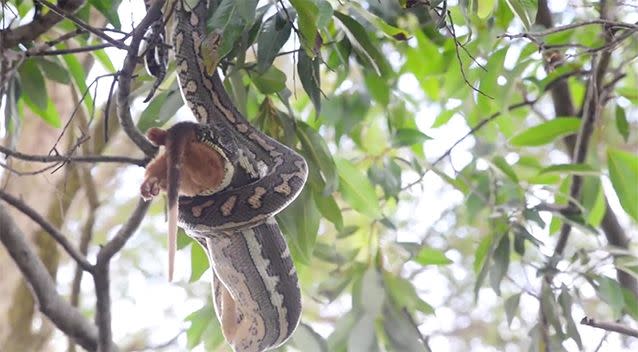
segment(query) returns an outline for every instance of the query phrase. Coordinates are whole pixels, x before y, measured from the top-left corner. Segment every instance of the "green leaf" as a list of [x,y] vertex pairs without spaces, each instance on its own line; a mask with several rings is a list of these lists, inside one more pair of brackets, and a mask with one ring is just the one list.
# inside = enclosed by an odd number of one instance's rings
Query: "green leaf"
[[504,304],[505,311],[508,324],[508,326],[511,326],[512,319],[516,316],[516,312],[518,309],[521,293],[517,293],[507,298]]
[[478,273],[485,264],[490,247],[492,240],[491,236],[485,236],[480,242],[475,252],[475,256],[473,264],[473,269],[475,273]]
[[343,219],[342,215],[341,210],[332,195],[326,196],[320,193],[314,193],[313,195],[318,209],[322,216],[334,224],[338,232],[343,228]]
[[[266,20],[263,25],[259,34],[258,40],[257,63],[257,72],[263,72],[271,66],[279,51],[288,40],[290,36],[292,25],[291,21],[294,20],[294,16],[289,22],[285,12],[279,10],[278,12]],[[291,17],[296,15],[292,12]]]
[[[155,95],[144,111],[141,114],[139,120],[137,124],[138,129],[143,133],[152,127],[156,127],[164,125],[157,118],[170,92],[162,92],[162,93]],[[163,121],[164,123],[167,121]]]
[[625,109],[621,108],[620,106],[616,106],[616,110],[615,119],[616,127],[619,133],[620,133],[626,143],[628,141],[629,133],[629,124],[626,117]]
[[638,176],[638,156],[634,154],[625,151],[613,149],[608,149],[608,165],[610,179],[622,206],[625,211],[632,217],[635,222],[638,222],[638,188],[637,184]]
[[383,327],[386,334],[392,347],[391,351],[427,352],[425,348],[418,331],[414,327],[410,317],[390,303],[386,301],[384,305],[383,312],[384,317],[383,322]]
[[526,208],[523,212],[523,216],[524,216],[526,220],[532,221],[536,223],[542,230],[546,225],[545,221],[540,217],[539,213],[536,209],[532,208]]
[[350,162],[344,159],[336,159],[335,161],[339,175],[339,190],[345,201],[349,204],[356,210],[363,214],[376,219],[381,218],[381,211],[379,207],[379,202],[373,187],[368,178]]
[[296,348],[301,351],[308,352],[328,352],[328,348],[325,340],[307,324],[301,323],[299,325],[291,337],[288,343]]
[[387,81],[378,76],[374,74],[369,72],[365,72],[364,81],[369,93],[377,102],[383,106],[387,106],[390,100],[390,88]]
[[492,163],[504,174],[511,180],[516,183],[520,182],[519,181],[518,177],[513,169],[505,159],[505,158],[499,155],[497,155],[492,159]]
[[527,30],[531,29],[531,28],[535,21],[537,8],[538,8],[537,0],[505,0],[514,14],[520,19]]
[[563,334],[562,326],[559,319],[560,312],[553,293],[549,285],[543,285],[541,293],[541,300],[540,302],[542,311],[545,318],[546,318],[550,325],[554,327],[558,334]]
[[359,321],[360,313],[353,310],[350,310],[338,320],[335,324],[335,328],[332,333],[328,337],[327,342],[329,351],[346,351],[348,339],[355,324]]
[[204,343],[204,351],[217,351],[221,344],[226,343],[223,335],[221,326],[218,320],[213,316],[202,335],[202,339]]
[[327,27],[330,23],[332,19],[333,13],[334,12],[332,6],[329,1],[325,0],[313,0],[317,6],[319,10],[317,17],[317,25],[318,29],[323,29]]
[[623,287],[622,290],[624,300],[625,304],[625,310],[633,319],[638,320],[638,298],[632,291],[628,289]]
[[19,107],[19,103],[21,94],[21,88],[19,80],[15,77],[9,80],[7,84],[6,95],[4,107],[4,125],[6,133],[14,131],[16,125],[20,119]]
[[494,0],[478,0],[478,3],[477,14],[479,18],[484,19],[488,18],[492,13],[493,10],[496,3],[496,1]]
[[559,117],[532,127],[516,135],[510,139],[510,143],[514,146],[538,146],[550,143],[551,142],[560,137],[575,133],[579,130],[581,122],[580,118],[570,117]]
[[216,31],[220,32],[222,37],[218,49],[217,55],[219,60],[225,57],[237,44],[239,38],[247,26],[251,24],[255,17],[255,11],[258,0],[252,0],[238,1],[232,0],[222,0],[207,23],[207,27],[211,32]]
[[93,5],[98,11],[104,15],[107,19],[114,27],[114,28],[119,30],[121,27],[121,25],[117,11],[120,5],[121,0],[89,0],[89,4]]
[[375,322],[375,317],[365,313],[354,326],[348,338],[347,349],[348,352],[375,352],[379,350],[374,324]]
[[100,50],[96,50],[91,53],[95,56],[95,57],[104,67],[107,71],[111,73],[115,73],[116,71],[115,67],[112,62],[110,58],[106,53],[104,49]]
[[305,51],[301,51],[298,55],[297,69],[302,86],[310,98],[317,112],[319,112],[321,108],[320,74],[319,69],[320,57],[316,57],[312,59],[307,55]]
[[614,317],[619,318],[625,304],[623,295],[620,284],[616,280],[603,276],[599,276],[596,281],[597,281],[598,285],[596,288],[597,293],[601,299],[607,303],[613,311]]
[[302,146],[302,150],[304,155],[318,166],[322,177],[325,182],[325,186],[323,190],[323,194],[326,195],[332,194],[337,188],[339,183],[339,177],[335,163],[328,147],[325,141],[314,129],[304,122],[300,121],[296,121],[296,127],[297,136]]
[[360,292],[353,292],[353,295],[357,295],[354,302],[367,314],[369,314],[374,320],[381,312],[382,307],[386,294],[383,279],[381,273],[373,266],[369,266],[361,278],[358,290]]
[[[604,217],[606,210],[606,203],[604,191],[597,178],[598,187],[595,193],[595,197],[591,205],[586,203],[583,199],[583,204],[589,211],[587,218],[588,223],[597,228],[601,223]],[[588,182],[585,180],[585,184]]]
[[401,192],[401,177],[402,171],[399,165],[393,159],[386,159],[383,164],[379,163],[373,164],[368,171],[368,177],[373,183],[381,186],[385,194],[386,198],[395,197]]
[[434,313],[433,307],[419,297],[416,292],[414,285],[408,280],[404,279],[389,272],[384,272],[383,277],[386,289],[394,304],[400,309],[406,309],[410,312],[419,311],[425,314],[430,314]]
[[396,40],[403,41],[408,40],[410,36],[405,30],[396,27],[389,24],[384,20],[372,13],[363,8],[359,3],[355,2],[349,2],[350,6],[360,15],[380,30],[386,35],[391,38]]
[[428,140],[433,139],[422,132],[416,129],[406,128],[399,128],[393,136],[394,146],[409,146],[417,144],[421,144]]
[[314,50],[316,45],[317,33],[317,22],[319,13],[319,9],[313,1],[303,0],[290,0],[290,2],[298,13],[298,18],[299,30],[301,34],[302,43],[308,54],[314,57]]
[[433,124],[430,128],[437,128],[443,126],[460,110],[457,108],[454,109],[448,110],[444,110],[438,115]]
[[564,174],[589,175],[597,175],[601,172],[593,167],[587,164],[557,164],[541,169],[538,174],[547,174],[551,173]]
[[40,117],[47,123],[53,127],[58,128],[62,125],[59,114],[55,106],[55,105],[51,99],[47,97],[46,109],[41,109],[37,106],[33,104],[30,100],[26,100],[26,103],[29,108]]
[[187,348],[191,349],[198,345],[202,341],[202,336],[208,325],[216,321],[215,314],[211,305],[206,305],[200,309],[190,314],[185,320],[190,322],[190,325],[186,331],[187,339]]
[[25,60],[18,70],[22,87],[22,91],[26,101],[38,109],[38,111],[43,111],[47,109],[47,102],[48,96],[44,78],[39,68],[36,64],[35,60],[29,59],[31,60]]
[[566,328],[567,335],[573,339],[577,344],[582,351],[582,347],[583,349],[581,338],[575,323],[573,319],[571,305],[572,307],[572,298],[567,287],[563,283],[558,299],[559,304],[563,312],[563,318],[567,321]]
[[193,244],[191,247],[191,275],[188,282],[194,282],[198,280],[202,275],[210,266],[207,254],[204,250],[200,245]]
[[416,262],[422,265],[445,265],[453,263],[449,258],[447,258],[443,252],[439,250],[433,248],[427,247],[422,247],[414,259]]
[[275,67],[271,65],[264,73],[260,74],[250,74],[251,79],[255,85],[262,93],[267,95],[279,92],[283,90],[286,86],[286,78],[285,74]]
[[176,114],[177,110],[183,106],[183,100],[179,89],[175,88],[172,90],[166,91],[159,94],[154,97],[142,113],[137,124],[138,129],[143,133],[152,127],[158,127],[162,126]]
[[69,71],[77,89],[80,96],[84,96],[83,102],[85,107],[88,112],[94,111],[94,103],[91,94],[88,94],[88,88],[86,82],[86,74],[82,65],[76,57],[75,55],[63,55],[62,57]]
[[391,69],[386,59],[377,46],[371,40],[368,33],[360,23],[349,16],[335,10],[334,15],[344,26],[344,31],[348,39],[360,57],[368,66],[373,68],[378,75],[386,77],[391,71]]
[[319,230],[320,214],[313,200],[311,190],[307,186],[300,194],[288,207],[277,215],[277,219],[282,231],[285,235],[294,258],[304,263],[309,264],[311,259],[317,236]]
[[492,265],[490,269],[490,283],[492,287],[496,294],[500,296],[501,293],[500,288],[500,284],[503,279],[507,273],[510,261],[510,238],[506,233],[501,239],[492,256],[493,261]]
[[69,74],[67,70],[59,61],[58,57],[53,57],[50,59],[45,59],[41,58],[37,59],[37,64],[41,67],[42,71],[46,77],[50,79],[63,84],[67,84],[70,82],[70,78]]
[[177,250],[180,250],[184,248],[192,243],[195,243],[195,240],[188,236],[182,228],[178,228],[177,239]]

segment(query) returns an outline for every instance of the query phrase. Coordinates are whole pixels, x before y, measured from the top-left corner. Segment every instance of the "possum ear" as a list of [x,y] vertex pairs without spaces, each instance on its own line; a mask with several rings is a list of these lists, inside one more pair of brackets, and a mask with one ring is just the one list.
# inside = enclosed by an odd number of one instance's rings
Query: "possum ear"
[[159,146],[165,145],[167,136],[167,131],[159,128],[154,127],[150,129],[149,129],[146,134],[147,137],[154,145]]

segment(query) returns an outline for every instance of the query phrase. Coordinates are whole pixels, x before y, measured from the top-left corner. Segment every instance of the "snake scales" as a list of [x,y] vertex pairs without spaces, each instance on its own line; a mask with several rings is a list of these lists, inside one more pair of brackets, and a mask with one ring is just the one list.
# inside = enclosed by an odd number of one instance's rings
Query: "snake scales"
[[[288,339],[298,324],[301,311],[301,298],[297,275],[285,240],[273,216],[291,203],[301,191],[307,177],[307,164],[299,154],[254,128],[236,108],[225,91],[216,69],[210,66],[210,57],[217,54],[202,48],[214,48],[215,34],[206,34],[206,21],[212,5],[209,0],[199,0],[192,8],[188,8],[184,0],[175,0],[175,24],[173,35],[177,73],[182,95],[199,123],[173,127],[193,130],[196,142],[211,148],[223,161],[223,177],[214,187],[190,196],[180,196],[178,203],[178,224],[207,250],[213,273],[212,281],[215,310],[225,338],[235,351],[262,351],[276,347]],[[177,199],[177,192],[168,185],[169,207],[172,199]],[[169,217],[169,237],[175,234]],[[173,169],[179,176],[179,165]]]

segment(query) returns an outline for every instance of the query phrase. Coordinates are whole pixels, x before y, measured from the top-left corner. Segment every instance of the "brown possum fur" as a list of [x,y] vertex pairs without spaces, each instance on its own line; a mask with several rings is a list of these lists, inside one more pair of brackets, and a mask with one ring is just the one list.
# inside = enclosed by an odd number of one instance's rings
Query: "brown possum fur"
[[224,159],[219,153],[210,147],[196,140],[196,124],[188,122],[177,123],[166,131],[159,128],[151,128],[147,133],[147,138],[156,145],[166,147],[147,165],[144,180],[140,189],[142,198],[149,201],[161,191],[166,191],[168,200],[169,237],[168,239],[169,259],[168,277],[170,282],[173,274],[178,212],[177,201],[179,195],[188,196],[193,196],[218,187],[224,178]]

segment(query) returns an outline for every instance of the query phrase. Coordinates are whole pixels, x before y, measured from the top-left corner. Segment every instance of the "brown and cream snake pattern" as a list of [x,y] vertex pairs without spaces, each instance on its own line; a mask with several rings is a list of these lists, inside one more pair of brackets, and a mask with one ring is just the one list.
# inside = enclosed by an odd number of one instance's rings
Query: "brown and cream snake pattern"
[[[287,340],[298,325],[301,312],[301,295],[296,271],[285,240],[273,216],[288,206],[302,190],[307,177],[307,163],[301,155],[253,127],[234,105],[225,90],[215,67],[210,67],[210,56],[217,55],[209,50],[219,41],[219,34],[206,34],[206,22],[211,6],[208,0],[200,0],[191,8],[182,0],[175,0],[173,40],[177,72],[182,95],[199,123],[178,124],[170,131],[155,130],[151,139],[158,145],[181,129],[191,131],[195,144],[207,146],[219,162],[217,177],[213,187],[199,191],[195,194],[182,193],[176,205],[179,210],[176,220],[188,235],[196,239],[207,251],[213,272],[212,284],[215,309],[226,341],[238,352],[257,352],[275,348]],[[153,166],[149,165],[142,193],[146,198],[156,195],[162,182],[147,175]],[[169,209],[172,205],[171,198],[177,199],[177,192],[170,189],[171,175],[168,170]],[[169,216],[169,233],[172,238],[175,234]],[[154,162],[156,166],[167,161],[158,158]],[[169,155],[167,164],[177,163]],[[178,176],[181,163],[174,168]],[[190,158],[186,150],[182,159]]]

